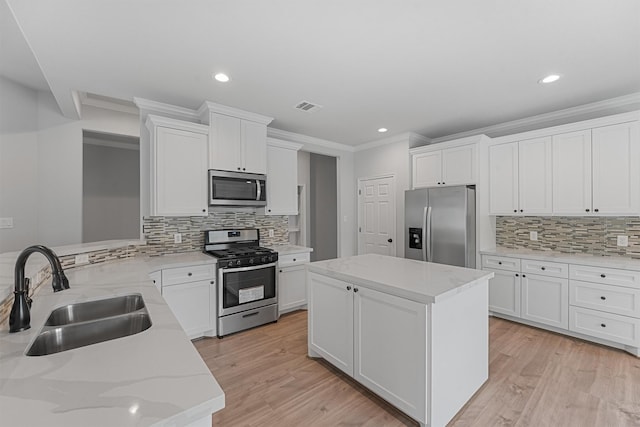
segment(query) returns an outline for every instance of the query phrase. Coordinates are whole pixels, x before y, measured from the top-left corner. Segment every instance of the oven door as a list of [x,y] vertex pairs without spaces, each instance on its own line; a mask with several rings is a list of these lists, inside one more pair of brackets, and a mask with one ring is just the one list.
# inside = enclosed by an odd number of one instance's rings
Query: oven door
[[277,284],[276,263],[272,263],[263,265],[237,268],[222,268],[218,269],[218,316],[224,316],[272,304],[277,304]]

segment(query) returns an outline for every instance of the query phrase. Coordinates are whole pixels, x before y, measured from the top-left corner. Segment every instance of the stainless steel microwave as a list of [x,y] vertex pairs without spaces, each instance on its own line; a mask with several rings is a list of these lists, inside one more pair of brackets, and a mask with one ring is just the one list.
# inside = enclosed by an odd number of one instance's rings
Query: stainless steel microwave
[[209,170],[209,206],[266,206],[266,175],[240,172],[236,172],[220,170]]

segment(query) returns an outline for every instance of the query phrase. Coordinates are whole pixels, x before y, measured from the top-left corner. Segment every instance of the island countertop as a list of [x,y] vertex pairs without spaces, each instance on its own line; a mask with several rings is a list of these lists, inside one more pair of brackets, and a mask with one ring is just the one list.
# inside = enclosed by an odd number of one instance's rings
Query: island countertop
[[368,254],[315,262],[307,264],[308,271],[318,273],[341,280],[368,287],[375,290],[422,303],[436,303],[482,281],[493,277],[493,273],[484,271],[375,254]]
[[[204,418],[224,407],[224,393],[148,276],[149,272],[157,268],[158,259],[149,260],[141,257],[123,261],[111,262],[67,270],[71,288],[54,294],[50,286],[44,284],[34,299],[31,315],[31,330],[10,334],[5,323],[0,331],[0,424],[10,426],[56,425],[73,426],[139,426],[143,425],[166,426],[186,425]],[[142,294],[153,324],[150,328],[138,334],[45,356],[25,357],[25,351],[41,329],[50,310],[67,304],[111,297],[133,293]],[[176,256],[177,263],[188,261]],[[164,262],[171,263],[171,257],[167,257]]]

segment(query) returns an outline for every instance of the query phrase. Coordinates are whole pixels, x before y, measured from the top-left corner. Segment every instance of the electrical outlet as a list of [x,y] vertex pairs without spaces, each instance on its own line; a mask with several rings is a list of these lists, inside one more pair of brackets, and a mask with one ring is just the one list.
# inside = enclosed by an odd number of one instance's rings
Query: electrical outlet
[[628,245],[628,236],[624,235],[618,235],[617,238],[617,246],[623,247],[627,247]]
[[182,234],[180,233],[174,233],[173,238],[174,236],[174,243],[182,243]]
[[13,217],[8,217],[4,218],[0,218],[0,229],[8,229],[13,228]]
[[530,234],[530,240],[535,241],[539,240],[538,239],[538,235],[537,231],[531,231]]
[[89,255],[86,253],[82,254],[79,254],[75,255],[75,259],[74,261],[75,265],[84,264],[90,263],[89,262]]
[[269,237],[274,237],[274,231],[273,229],[269,229],[268,233]]

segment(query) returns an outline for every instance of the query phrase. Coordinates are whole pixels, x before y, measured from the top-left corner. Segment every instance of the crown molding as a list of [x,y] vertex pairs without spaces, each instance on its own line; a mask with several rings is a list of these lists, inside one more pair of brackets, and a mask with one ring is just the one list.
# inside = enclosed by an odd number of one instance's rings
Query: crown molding
[[357,152],[366,150],[382,146],[387,145],[408,141],[410,147],[422,145],[429,145],[432,141],[431,139],[415,133],[411,132],[407,132],[363,144],[361,144],[355,147],[355,151]]
[[267,137],[267,145],[282,148],[296,150],[300,150],[303,146],[304,145],[298,143]]
[[140,150],[139,144],[133,144],[121,142],[111,141],[102,141],[94,139],[88,138],[83,139],[83,144],[87,144],[89,145],[106,147],[110,148],[114,148],[138,151]]
[[140,110],[144,110],[150,113],[170,115],[170,116],[192,121],[199,121],[200,115],[194,110],[159,102],[136,97],[133,98],[134,103]]
[[203,103],[197,111],[197,115],[203,123],[209,123],[210,119],[209,117],[210,113],[215,113],[235,117],[242,119],[267,125],[274,120],[272,117],[262,115],[215,103],[208,101],[204,101]]
[[208,135],[209,130],[209,126],[197,123],[187,122],[177,119],[160,116],[149,114],[146,120],[146,124],[147,128],[151,131],[154,126],[160,126],[169,127],[173,129],[185,130],[197,133]]
[[86,92],[76,92],[76,97],[74,97],[74,103],[77,98],[78,111],[81,111],[80,106],[90,106],[102,109],[106,109],[114,111],[121,112],[129,114],[138,115],[140,110],[134,105],[126,105],[114,102],[110,102],[106,100],[98,99],[88,96]]
[[268,127],[267,130],[267,136],[272,138],[284,140],[292,142],[296,142],[304,145],[309,144],[315,145],[329,149],[347,152],[353,152],[355,151],[354,147],[347,145],[334,142],[296,133]]
[[569,123],[572,121],[581,121],[579,117],[589,115],[600,114],[603,116],[621,113],[615,109],[625,109],[629,111],[640,108],[640,92],[636,92],[631,94],[560,110],[502,123],[433,139],[433,143],[437,143],[470,136],[478,134],[484,134],[492,138],[507,135],[511,133],[518,133],[550,126],[551,122],[565,121]]

